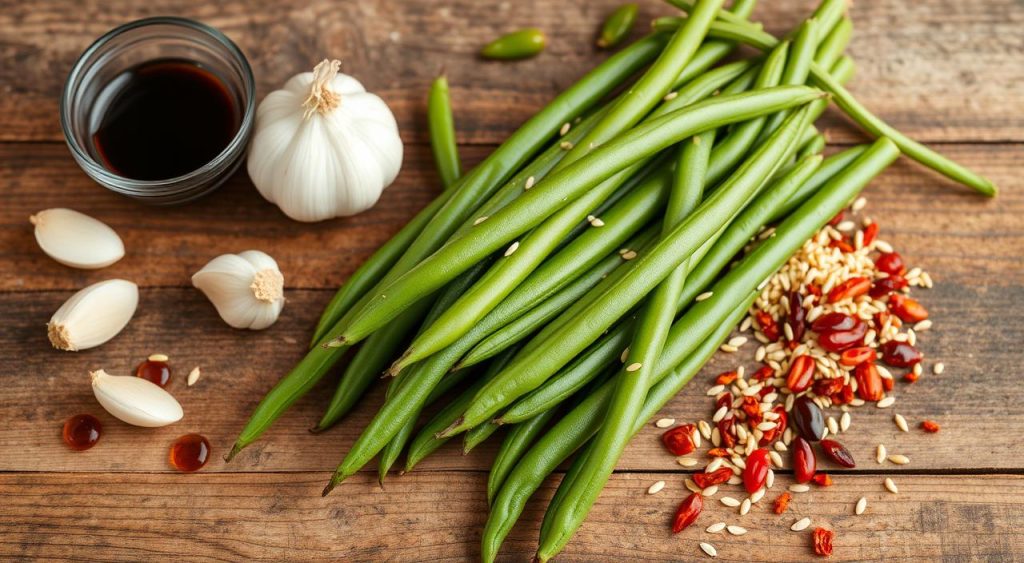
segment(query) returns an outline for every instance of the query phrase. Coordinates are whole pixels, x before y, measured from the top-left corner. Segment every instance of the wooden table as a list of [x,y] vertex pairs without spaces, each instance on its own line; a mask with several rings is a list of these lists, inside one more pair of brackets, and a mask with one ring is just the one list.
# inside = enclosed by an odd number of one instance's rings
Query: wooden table
[[[0,433],[0,558],[113,560],[216,559],[448,560],[475,559],[487,508],[483,491],[495,441],[464,457],[452,443],[408,475],[391,477],[382,491],[372,471],[363,472],[325,500],[318,495],[327,477],[368,419],[379,393],[340,426],[320,437],[306,431],[325,405],[334,381],[320,386],[229,466],[220,458],[262,394],[299,358],[321,308],[349,273],[439,191],[424,133],[424,99],[429,80],[444,66],[450,78],[463,159],[476,163],[528,116],[603,56],[591,48],[595,28],[617,0],[563,3],[453,0],[218,2],[198,1],[18,2],[0,1],[0,116],[0,188],[0,394],[4,421]],[[941,434],[900,433],[887,410],[859,408],[846,442],[861,464],[855,471],[833,471],[837,485],[798,496],[784,518],[758,507],[740,522],[751,531],[743,537],[709,536],[698,526],[677,537],[667,530],[672,511],[684,494],[684,471],[661,449],[652,426],[635,439],[586,524],[564,553],[563,561],[698,559],[697,539],[713,542],[722,560],[792,560],[812,558],[808,533],[790,533],[788,524],[803,514],[837,531],[835,559],[1023,560],[1024,536],[1019,530],[1024,501],[1024,387],[1019,382],[1024,356],[1024,184],[1020,176],[1024,137],[1024,5],[1015,0],[859,1],[850,9],[857,28],[851,50],[860,70],[850,89],[892,124],[994,179],[1003,190],[997,200],[984,199],[903,159],[868,188],[869,212],[907,259],[931,272],[937,287],[921,294],[936,324],[921,340],[929,362],[944,361],[946,373],[897,387],[897,410],[914,425],[926,417],[942,423]],[[291,222],[257,195],[243,172],[213,195],[187,206],[163,209],[142,206],[98,187],[75,166],[61,137],[56,110],[61,86],[76,56],[99,34],[127,20],[164,13],[193,17],[222,29],[243,48],[257,74],[260,96],[328,55],[386,99],[398,117],[407,152],[402,174],[375,209],[357,217],[310,225]],[[216,254],[259,248],[277,258],[286,278],[288,303],[278,324],[260,333],[227,329],[188,277]],[[123,334],[99,349],[66,354],[49,348],[43,324],[74,290],[111,276],[128,278],[142,287],[139,311]],[[156,430],[127,427],[104,413],[91,396],[86,370],[99,368],[123,374],[154,351],[169,354],[176,374],[169,388],[185,406],[184,421]],[[36,210],[69,206],[112,224],[126,242],[128,255],[103,271],[72,271],[47,258],[37,249],[27,217]],[[500,32],[529,24],[548,29],[553,40],[544,56],[514,64],[484,63],[473,56],[479,46]],[[198,474],[177,474],[167,465],[167,445],[185,432],[202,432],[214,443],[215,459]],[[531,557],[544,507],[558,481],[552,478],[530,504],[502,553],[512,561]],[[65,417],[82,412],[96,413],[106,426],[100,445],[83,454],[61,444],[58,430]],[[773,32],[783,32],[812,10],[811,0],[763,1],[756,15]],[[703,383],[684,390],[663,412],[684,421],[710,414]],[[820,122],[837,147],[865,139],[836,113]],[[879,441],[912,458],[907,466],[874,464],[874,447]],[[702,522],[740,519],[716,502]],[[652,0],[642,3],[642,22],[670,11]],[[205,374],[195,387],[186,388],[184,375],[197,364]],[[863,494],[871,503],[865,515],[853,516],[853,503]],[[730,366],[727,358],[717,358],[699,381]],[[669,483],[660,495],[643,494],[659,478]],[[897,480],[899,495],[884,492],[884,476]]]

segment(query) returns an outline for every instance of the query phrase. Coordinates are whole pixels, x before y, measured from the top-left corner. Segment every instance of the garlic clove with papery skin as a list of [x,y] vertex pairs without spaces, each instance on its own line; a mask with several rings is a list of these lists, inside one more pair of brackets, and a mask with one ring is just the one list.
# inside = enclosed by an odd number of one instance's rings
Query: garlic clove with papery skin
[[116,336],[128,323],[136,310],[139,298],[138,287],[134,283],[121,279],[111,279],[91,285],[77,292],[63,304],[53,315],[47,325],[48,338],[55,348],[68,351],[77,351],[91,348],[101,345]]
[[95,269],[108,266],[120,260],[125,255],[125,249],[122,241],[115,231],[103,222],[74,210],[63,208],[53,208],[38,212],[30,217],[30,221],[35,227],[34,233],[38,244],[45,253],[59,263],[72,267],[87,269]]
[[183,417],[182,407],[172,395],[157,385],[143,378],[132,376],[113,376],[101,369],[90,372],[94,395],[103,408],[113,416],[129,424],[144,427],[159,427],[168,425],[178,421]]
[[283,288],[283,277],[274,258],[260,251],[250,250],[237,254],[227,254],[216,257],[191,277],[193,285],[202,291],[214,305],[222,319],[233,328],[259,330],[270,327],[277,319],[284,305]]

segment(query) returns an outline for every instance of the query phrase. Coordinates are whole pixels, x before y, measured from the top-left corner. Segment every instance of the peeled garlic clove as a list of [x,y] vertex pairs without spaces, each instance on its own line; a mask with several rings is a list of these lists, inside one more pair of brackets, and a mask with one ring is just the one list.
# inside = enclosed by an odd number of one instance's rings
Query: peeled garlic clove
[[114,337],[125,327],[132,317],[138,304],[138,288],[134,283],[120,279],[113,279],[97,283],[78,291],[55,312],[47,325],[48,338],[54,347],[62,350],[71,351],[83,350],[101,345]]
[[94,395],[103,408],[113,416],[129,424],[144,427],[157,427],[169,425],[183,418],[183,409],[175,398],[159,386],[145,379],[132,376],[116,376],[108,374],[102,369],[90,373]]
[[72,267],[87,269],[96,269],[111,265],[121,259],[125,252],[123,242],[114,230],[104,223],[85,214],[67,208],[54,208],[42,211],[30,217],[30,221],[35,227],[35,237],[41,249],[52,258],[62,264]]
[[274,259],[261,251],[251,250],[236,254],[224,254],[212,260],[192,277],[193,285],[202,291],[211,301],[224,321],[234,328],[260,330],[268,327],[275,322],[284,305],[283,288],[283,278]]

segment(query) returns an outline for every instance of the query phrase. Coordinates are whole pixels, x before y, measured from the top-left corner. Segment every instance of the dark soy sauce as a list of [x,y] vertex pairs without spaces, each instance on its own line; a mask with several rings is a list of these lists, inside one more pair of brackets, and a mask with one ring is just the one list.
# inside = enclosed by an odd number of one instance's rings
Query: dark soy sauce
[[98,119],[93,135],[95,147],[105,165],[112,171],[127,178],[152,181],[178,177],[198,169],[212,160],[226,148],[239,130],[241,113],[237,101],[218,76],[191,61],[180,59],[160,59],[143,63],[127,70],[114,78],[98,97],[93,114]]

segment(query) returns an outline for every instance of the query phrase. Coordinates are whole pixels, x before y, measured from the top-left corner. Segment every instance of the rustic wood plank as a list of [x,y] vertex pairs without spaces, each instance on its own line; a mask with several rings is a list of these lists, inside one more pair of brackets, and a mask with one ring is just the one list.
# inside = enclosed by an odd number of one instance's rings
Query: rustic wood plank
[[[326,55],[343,59],[345,69],[383,96],[396,113],[406,141],[425,140],[422,115],[427,85],[441,67],[446,67],[452,86],[460,141],[471,143],[496,143],[605,55],[592,47],[597,27],[618,0],[550,4],[535,0],[523,3],[453,0],[441,3],[382,0],[378,2],[306,2],[295,0],[260,4],[258,10],[248,3],[156,0],[142,3],[127,0],[78,2],[72,7],[60,0],[29,2],[0,1],[0,54],[7,63],[0,70],[4,96],[0,97],[0,112],[7,116],[0,140],[62,140],[56,111],[61,88],[76,57],[95,38],[117,25],[141,17],[172,14],[199,19],[223,30],[243,48],[256,72],[260,97]],[[862,100],[904,131],[928,141],[1022,141],[1024,128],[1024,66],[1019,64],[1024,7],[1012,0],[988,0],[984,8],[952,0],[932,0],[909,3],[893,0],[854,3],[850,9],[857,28],[851,51],[860,69],[852,88]],[[479,47],[506,30],[535,25],[547,30],[552,38],[546,54],[534,60],[505,65],[476,58]],[[772,31],[781,33],[809,14],[815,3],[811,0],[762,1],[755,14]],[[655,0],[644,1],[637,33],[652,17],[674,13]]]
[[[0,494],[4,499],[4,518],[0,519],[0,557],[19,559],[62,559],[118,561],[184,558],[192,560],[250,560],[443,561],[479,559],[479,536],[487,514],[483,473],[426,473],[398,478],[382,492],[368,475],[345,485],[344,492],[323,500],[317,493],[325,474],[315,473],[242,475],[201,473],[170,480],[164,475],[109,473],[74,475],[24,473],[0,475]],[[1018,475],[978,476],[907,476],[899,478],[900,495],[885,493],[879,476],[841,477],[833,487],[796,496],[788,513],[780,517],[767,511],[773,493],[744,517],[712,500],[694,527],[674,536],[668,530],[672,512],[686,492],[678,474],[615,474],[585,524],[558,560],[563,561],[703,560],[697,541],[708,541],[718,548],[718,561],[814,561],[810,537],[814,525],[836,531],[834,561],[900,560],[905,561],[1017,560],[1024,547],[1017,516],[1024,507],[1024,478]],[[558,479],[553,478],[537,493],[503,547],[502,561],[527,561],[535,551],[540,519]],[[706,533],[703,528],[719,520],[742,525],[750,532],[740,537]],[[794,520],[812,514],[812,528],[798,533],[787,529]],[[661,479],[669,484],[655,497],[643,494],[648,484]],[[868,512],[854,517],[853,505],[861,495],[868,497]],[[727,486],[718,496],[737,493]],[[777,490],[789,483],[779,478]]]
[[[215,194],[183,207],[150,208],[102,189],[79,171],[63,146],[47,144],[0,144],[0,159],[10,165],[0,169],[0,185],[5,186],[5,200],[0,213],[0,291],[80,288],[91,282],[120,276],[147,287],[189,286],[189,277],[215,255],[253,248],[264,250],[279,260],[288,288],[336,288],[345,278],[436,194],[437,179],[426,146],[409,145],[404,171],[375,208],[358,216],[313,224],[294,223],[261,198],[242,172]],[[986,173],[1003,189],[999,198],[987,200],[903,158],[866,190],[871,212],[882,224],[884,233],[905,255],[933,272],[936,279],[976,285],[1005,284],[1024,275],[1024,260],[1018,250],[1024,246],[1024,188],[1016,163],[1022,154],[1020,145],[953,145],[945,147],[951,156]],[[98,271],[82,271],[61,266],[41,253],[34,240],[28,215],[48,207],[72,207],[109,223],[125,240],[128,256],[114,266]],[[486,155],[490,147],[463,147],[464,160],[471,164]]]
[[[0,386],[4,391],[6,421],[0,433],[0,471],[167,471],[166,449],[175,436],[195,431],[209,436],[216,454],[207,471],[320,471],[335,467],[382,400],[377,392],[344,422],[325,434],[312,436],[306,430],[318,419],[334,387],[328,380],[288,412],[264,437],[227,466],[220,459],[262,394],[301,357],[310,328],[329,292],[293,291],[278,324],[262,332],[241,332],[226,327],[198,290],[169,288],[143,290],[138,315],[121,335],[99,348],[78,353],[59,352],[48,347],[43,325],[68,292],[0,293],[0,355],[18,360],[18,364],[0,372]],[[926,366],[941,360],[948,366],[943,376],[925,375],[918,384],[897,386],[898,404],[892,409],[863,408],[854,410],[854,430],[842,439],[860,462],[859,470],[875,470],[874,448],[880,441],[914,461],[900,470],[1024,468],[1024,436],[1008,429],[1024,427],[1024,414],[1008,405],[1024,404],[1024,388],[1017,384],[1024,325],[1007,320],[1007,311],[1018,311],[1024,292],[1019,279],[1013,285],[976,287],[942,281],[936,289],[922,293],[921,300],[930,308],[936,327],[921,336],[919,344],[927,357]],[[170,355],[175,374],[168,388],[182,403],[187,414],[183,422],[161,429],[130,428],[107,415],[95,402],[88,383],[87,370],[103,368],[112,373],[130,373],[138,362],[156,351]],[[703,394],[713,376],[742,362],[752,371],[754,347],[748,344],[741,355],[720,354],[663,412],[684,422],[711,416],[714,404]],[[58,429],[64,418],[82,412],[97,414],[106,425],[101,444],[86,453],[71,452],[59,440]],[[679,469],[657,440],[660,432],[651,426],[635,439],[618,466],[639,471]],[[488,469],[496,447],[495,439],[470,456],[460,456],[461,444],[456,441],[422,463],[422,469]],[[910,434],[900,433],[890,419],[898,411],[916,426],[923,418],[936,419],[944,428],[939,435],[927,435],[915,428]],[[196,386],[186,389],[184,375],[197,364],[205,374]],[[978,436],[1000,435],[999,441],[979,441]]]

